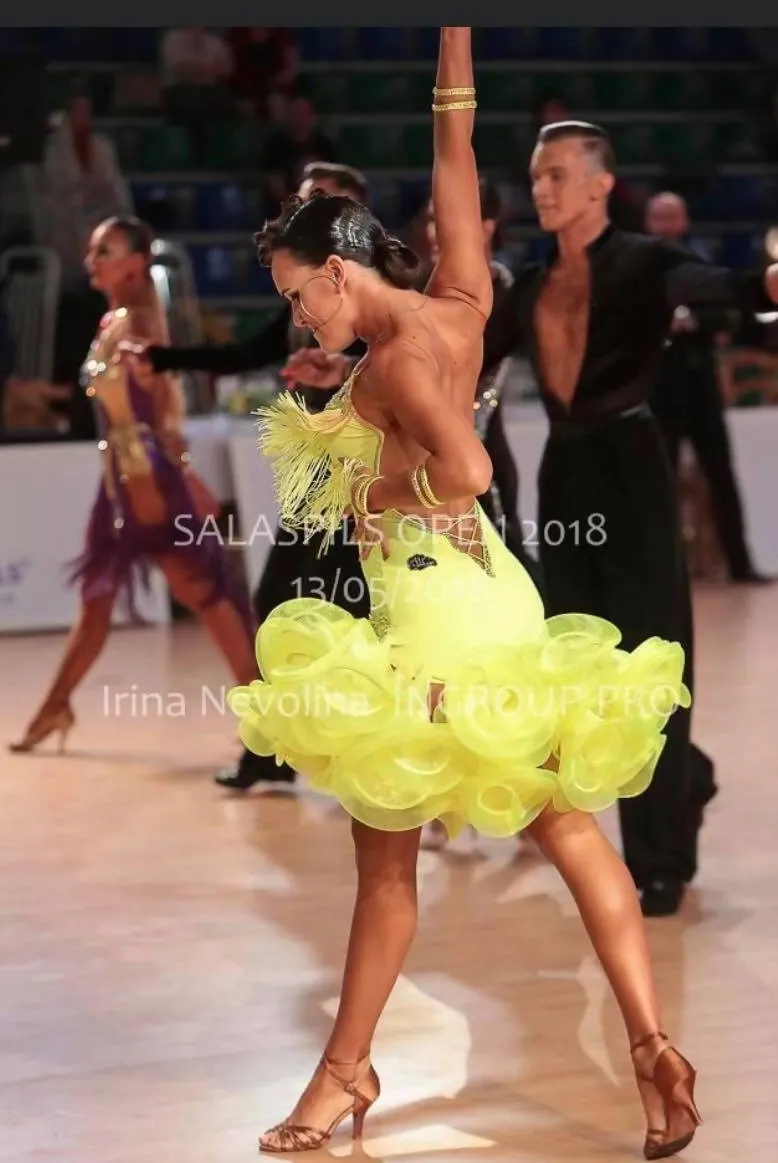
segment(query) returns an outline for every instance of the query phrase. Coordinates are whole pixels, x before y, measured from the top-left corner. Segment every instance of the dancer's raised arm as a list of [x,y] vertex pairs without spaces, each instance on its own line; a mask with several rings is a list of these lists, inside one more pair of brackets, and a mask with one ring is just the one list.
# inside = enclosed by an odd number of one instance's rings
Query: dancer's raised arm
[[428,285],[428,293],[433,296],[457,298],[472,307],[486,319],[492,308],[492,282],[484,246],[476,159],[472,146],[472,137],[476,104],[471,49],[471,29],[466,27],[446,27],[441,29],[436,86],[433,97],[434,139],[434,158],[432,178],[432,199],[440,257]]

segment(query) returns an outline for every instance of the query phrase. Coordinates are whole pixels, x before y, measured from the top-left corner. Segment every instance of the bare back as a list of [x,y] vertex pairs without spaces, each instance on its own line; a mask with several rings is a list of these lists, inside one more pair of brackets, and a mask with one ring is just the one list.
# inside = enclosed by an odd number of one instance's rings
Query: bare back
[[540,374],[545,389],[564,406],[569,407],[574,397],[584,361],[588,336],[590,309],[590,270],[587,262],[578,267],[566,269],[556,267],[552,269],[537,301],[534,321]]
[[[428,453],[393,417],[391,394],[381,373],[382,364],[387,360],[402,359],[402,351],[422,355],[432,368],[439,388],[440,409],[455,410],[469,422],[473,422],[473,406],[483,358],[483,333],[485,321],[472,307],[444,291],[436,295],[433,281],[425,295],[407,292],[409,302],[406,313],[398,313],[396,333],[383,343],[374,345],[362,363],[352,394],[354,406],[361,417],[384,433],[382,471],[387,473],[401,472],[416,467]],[[415,371],[411,364],[408,375],[412,377]]]

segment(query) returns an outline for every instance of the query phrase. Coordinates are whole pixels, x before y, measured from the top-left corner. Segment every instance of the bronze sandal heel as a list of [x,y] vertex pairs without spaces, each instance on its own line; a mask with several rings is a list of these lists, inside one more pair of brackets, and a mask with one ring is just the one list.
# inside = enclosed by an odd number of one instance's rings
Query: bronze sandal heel
[[[380,1081],[368,1058],[356,1063],[335,1062],[324,1056],[319,1064],[352,1100],[351,1105],[334,1120],[326,1130],[291,1123],[287,1120],[267,1131],[259,1141],[259,1153],[291,1153],[318,1150],[328,1142],[341,1124],[351,1115],[353,1122],[353,1141],[362,1141],[366,1114],[380,1096]],[[335,1066],[356,1068],[355,1078],[351,1080],[342,1078],[335,1070]],[[363,1091],[368,1088],[376,1093],[371,1097]]]
[[664,1113],[665,1125],[662,1129],[649,1126],[644,1146],[644,1157],[648,1160],[664,1159],[675,1155],[691,1143],[702,1119],[694,1099],[696,1072],[692,1066],[671,1044],[665,1033],[655,1032],[642,1039],[631,1047],[632,1055],[656,1040],[664,1042],[655,1060],[650,1074],[640,1069],[639,1063],[635,1063],[636,1079],[647,1110],[659,1100]]

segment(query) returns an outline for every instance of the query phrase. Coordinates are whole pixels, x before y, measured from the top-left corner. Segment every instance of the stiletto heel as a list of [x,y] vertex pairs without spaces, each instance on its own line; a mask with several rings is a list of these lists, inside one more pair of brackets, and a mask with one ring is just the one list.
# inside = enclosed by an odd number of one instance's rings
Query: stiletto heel
[[[327,1143],[341,1124],[351,1115],[353,1122],[353,1141],[362,1141],[365,1119],[368,1111],[380,1097],[380,1081],[368,1058],[355,1063],[335,1062],[324,1056],[319,1065],[352,1100],[347,1109],[337,1116],[326,1130],[309,1126],[293,1123],[288,1119],[267,1131],[259,1140],[259,1153],[294,1153],[319,1149]],[[355,1077],[351,1080],[342,1078],[335,1070],[335,1066],[355,1068]],[[363,1091],[367,1088],[375,1092],[371,1097]]]
[[[665,1033],[655,1032],[642,1039],[631,1047],[637,1082],[646,1110],[656,1109],[660,1103],[664,1114],[665,1125],[662,1129],[649,1125],[644,1146],[644,1157],[648,1160],[664,1159],[676,1154],[689,1145],[702,1121],[694,1096],[696,1072],[692,1065],[672,1046]],[[657,1055],[650,1074],[641,1069],[634,1054],[656,1040],[664,1042]]]
[[362,1103],[359,1108],[355,1107],[353,1115],[353,1141],[362,1141],[363,1137],[365,1119],[370,1106],[370,1103]]
[[9,750],[13,753],[28,753],[32,751],[52,734],[57,733],[59,738],[58,749],[60,754],[64,753],[67,737],[75,722],[75,717],[70,707],[66,706],[52,712],[39,714],[30,726],[22,740],[9,744]]

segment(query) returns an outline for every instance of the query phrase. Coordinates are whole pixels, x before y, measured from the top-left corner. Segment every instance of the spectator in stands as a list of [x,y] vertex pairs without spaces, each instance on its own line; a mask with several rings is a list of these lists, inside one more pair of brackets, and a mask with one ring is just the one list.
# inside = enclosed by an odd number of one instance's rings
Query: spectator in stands
[[[678,470],[680,446],[686,439],[691,444],[699,467],[707,481],[720,545],[733,582],[754,584],[767,581],[754,567],[746,541],[742,505],[734,470],[716,358],[717,339],[732,328],[732,312],[720,307],[696,306],[693,311],[683,305],[676,308],[671,326],[671,342],[666,346],[650,399],[651,408],[662,430],[674,469]],[[648,202],[646,221],[648,233],[671,242],[687,245],[691,228],[685,201],[673,192],[661,192]]]
[[187,130],[198,165],[207,165],[209,134],[214,120],[226,116],[233,104],[228,86],[234,70],[234,59],[230,48],[221,35],[203,27],[170,29],[164,36],[161,48],[165,105],[169,117]]
[[297,188],[301,174],[306,164],[317,162],[336,162],[336,155],[332,141],[317,125],[316,114],[310,99],[302,92],[297,91],[287,102],[284,123],[272,135],[267,143],[261,159],[261,167],[265,174],[269,196],[280,203]]
[[240,99],[250,103],[254,111],[264,120],[278,120],[284,105],[278,100],[290,97],[298,78],[299,58],[292,31],[288,28],[242,27],[230,29],[229,40],[235,65],[231,83],[233,89]]
[[88,96],[77,91],[71,98],[60,123],[47,140],[43,159],[40,236],[42,243],[56,252],[62,264],[62,293],[57,323],[54,378],[57,383],[76,384],[80,367],[105,307],[104,296],[90,286],[84,270],[83,259],[93,228],[106,218],[131,214],[133,209],[130,191],[121,171],[113,145],[108,136],[94,130],[92,106]]
[[93,228],[106,217],[132,213],[132,200],[119,166],[113,144],[107,136],[94,130],[92,103],[87,95],[76,93],[71,98],[59,124],[46,142],[43,165],[44,201],[44,231],[46,244],[56,250],[63,264],[63,275],[66,282],[79,284],[84,281],[83,255]]

